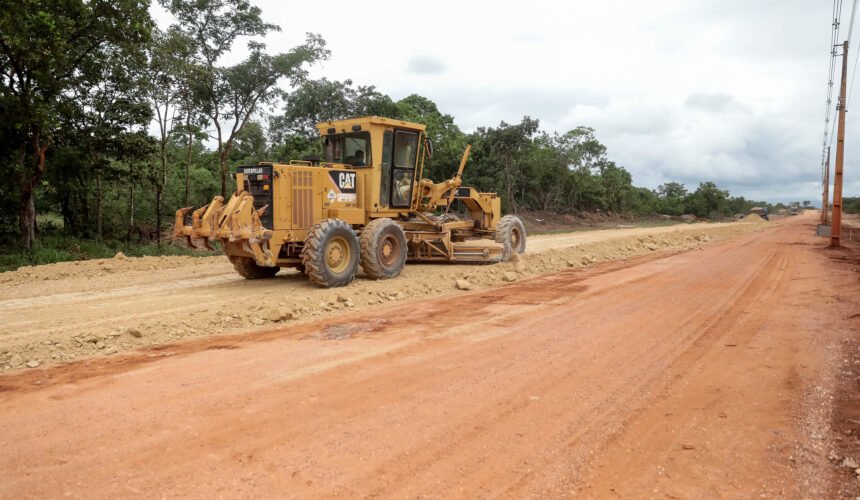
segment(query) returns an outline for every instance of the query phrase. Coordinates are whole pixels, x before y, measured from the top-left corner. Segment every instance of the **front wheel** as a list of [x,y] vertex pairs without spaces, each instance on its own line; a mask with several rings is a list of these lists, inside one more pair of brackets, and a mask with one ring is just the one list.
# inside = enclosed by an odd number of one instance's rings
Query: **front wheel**
[[352,227],[340,219],[329,218],[313,226],[307,235],[302,253],[303,264],[305,268],[305,272],[313,283],[319,286],[328,288],[345,286],[353,280],[356,274],[359,262],[359,244],[358,239]]
[[508,215],[501,218],[496,229],[495,237],[495,241],[504,246],[502,261],[509,261],[514,253],[521,254],[525,252],[526,244],[526,232],[523,223],[517,216],[512,215]]
[[233,265],[235,270],[242,276],[247,279],[259,279],[270,278],[276,275],[280,268],[278,267],[267,267],[259,266],[254,259],[247,257],[231,257],[230,260]]

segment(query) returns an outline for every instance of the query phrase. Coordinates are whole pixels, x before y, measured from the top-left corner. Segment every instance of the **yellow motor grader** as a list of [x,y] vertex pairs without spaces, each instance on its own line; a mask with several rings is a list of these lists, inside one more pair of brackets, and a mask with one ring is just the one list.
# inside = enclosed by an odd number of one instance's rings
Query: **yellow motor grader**
[[[398,276],[406,261],[483,262],[506,261],[525,250],[526,234],[521,220],[514,215],[501,216],[501,199],[494,193],[483,193],[460,184],[470,148],[466,148],[457,172],[451,179],[438,183],[422,177],[425,156],[432,156],[433,146],[422,125],[376,116],[318,123],[325,153],[325,159],[238,166],[235,175],[237,190],[228,201],[217,195],[209,204],[190,212],[191,206],[177,210],[173,236],[186,239],[191,247],[197,239],[209,249],[216,239],[240,275],[250,279],[272,277],[283,267],[295,267],[305,272],[313,283],[325,287],[340,287],[352,282],[360,264],[369,279],[386,279]],[[454,201],[460,201],[469,215],[463,221],[449,212]]]

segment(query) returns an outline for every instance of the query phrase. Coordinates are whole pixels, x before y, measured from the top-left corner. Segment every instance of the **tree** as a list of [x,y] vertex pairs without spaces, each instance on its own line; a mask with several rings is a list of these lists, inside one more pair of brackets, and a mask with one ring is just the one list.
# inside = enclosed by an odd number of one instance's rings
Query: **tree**
[[148,11],[148,2],[141,0],[67,0],[59,2],[50,0],[5,0],[0,9],[0,71],[3,77],[4,116],[15,119],[13,139],[17,153],[14,173],[19,189],[19,220],[20,240],[27,249],[31,248],[36,238],[34,191],[46,169],[45,157],[58,123],[58,106],[75,105],[67,101],[77,86],[87,86],[91,81],[93,71],[97,71],[110,52],[115,50],[138,51],[148,38],[152,23]]
[[[156,194],[155,206],[156,212],[156,237],[158,246],[161,246],[161,233],[163,194],[168,182],[168,146],[177,121],[178,105],[190,92],[187,81],[183,77],[186,73],[185,67],[190,64],[193,48],[191,41],[185,34],[176,29],[171,29],[166,32],[156,29],[153,33],[153,39],[147,50],[148,61],[144,73],[146,85],[146,94],[154,110],[158,128],[158,166],[153,170],[151,178]],[[188,106],[185,111],[188,115],[185,122],[190,121],[193,112]]]
[[528,117],[524,117],[520,124],[514,125],[501,122],[498,128],[479,128],[473,140],[476,144],[474,162],[480,174],[498,180],[505,194],[505,202],[512,212],[517,213],[519,206],[518,198],[523,199],[526,186],[524,172],[521,161],[526,158],[533,145],[532,138],[538,132],[539,122]]
[[[141,53],[110,50],[92,73],[92,84],[76,87],[71,101],[78,105],[61,108],[59,116],[61,127],[54,135],[69,149],[78,152],[88,160],[80,173],[82,186],[89,186],[88,178],[94,178],[96,191],[96,234],[100,239],[103,234],[103,183],[106,173],[115,168],[113,164],[120,156],[137,161],[147,159],[148,148],[136,149],[128,148],[126,144],[136,133],[131,130],[136,127],[142,129],[151,121],[152,113],[146,99],[145,89],[141,84],[145,61]],[[71,222],[75,220],[72,213],[64,213],[64,218]],[[72,206],[64,203],[64,210],[69,210]],[[58,162],[64,165],[64,171],[67,167],[65,162]],[[86,217],[81,226],[86,226]]]
[[679,216],[685,213],[685,199],[688,193],[684,184],[676,182],[667,182],[657,187],[657,193],[660,203],[660,213]]
[[202,109],[214,127],[218,146],[218,161],[221,180],[221,195],[226,196],[227,172],[226,161],[235,138],[250,118],[261,106],[270,105],[283,94],[277,83],[284,77],[294,84],[302,81],[306,75],[304,65],[328,57],[324,40],[318,35],[308,34],[306,43],[288,52],[272,56],[265,53],[263,44],[253,40],[248,43],[251,53],[247,59],[234,67],[222,68],[217,63],[239,36],[259,37],[271,31],[280,31],[277,26],[263,22],[260,9],[246,0],[161,0],[163,5],[179,20],[179,28],[193,40],[200,68],[198,93]]
[[282,78],[287,78],[294,84],[301,82],[306,75],[305,64],[327,57],[324,40],[317,35],[308,34],[306,43],[295,48],[291,51],[273,56],[264,53],[261,45],[254,46],[251,55],[243,62],[235,66],[218,71],[217,84],[213,93],[209,95],[205,109],[217,131],[219,171],[221,176],[221,195],[226,197],[227,160],[235,139],[258,108],[271,104],[282,96],[282,92],[277,83]]
[[715,183],[709,181],[700,183],[696,191],[686,197],[685,203],[687,213],[691,213],[699,217],[716,217],[720,215],[728,215],[728,206],[729,192],[718,188]]

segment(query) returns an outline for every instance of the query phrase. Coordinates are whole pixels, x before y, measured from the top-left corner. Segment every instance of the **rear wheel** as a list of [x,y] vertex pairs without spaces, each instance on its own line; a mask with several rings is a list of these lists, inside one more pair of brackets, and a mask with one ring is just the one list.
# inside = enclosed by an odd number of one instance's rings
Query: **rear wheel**
[[361,265],[368,277],[375,279],[388,279],[396,277],[401,273],[407,258],[407,241],[402,227],[391,219],[383,218],[371,221],[362,231],[360,240],[361,252]]
[[318,223],[309,231],[304,243],[302,256],[305,272],[313,283],[322,287],[336,287],[345,286],[353,280],[357,271],[359,260],[359,241],[352,227],[342,220],[331,218]]
[[257,279],[270,278],[276,275],[280,268],[278,267],[269,267],[259,266],[254,259],[247,257],[231,257],[230,260],[237,272],[246,279]]
[[524,226],[522,222],[517,216],[511,215],[506,215],[500,220],[496,230],[495,241],[502,244],[504,248],[502,261],[508,261],[514,253],[521,254],[525,252],[526,244],[526,234]]

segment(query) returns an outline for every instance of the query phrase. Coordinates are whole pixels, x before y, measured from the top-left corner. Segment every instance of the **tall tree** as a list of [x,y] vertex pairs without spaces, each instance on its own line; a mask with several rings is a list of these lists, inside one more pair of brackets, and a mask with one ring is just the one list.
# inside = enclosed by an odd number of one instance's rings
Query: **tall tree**
[[14,174],[19,188],[19,226],[21,243],[31,249],[36,237],[34,192],[46,169],[45,155],[50,146],[58,119],[57,107],[66,103],[75,86],[87,85],[92,73],[112,50],[137,51],[148,38],[152,24],[148,11],[148,2],[144,0],[3,0],[0,6],[0,73],[3,77],[2,91],[5,105],[12,107],[6,115],[15,119],[17,160]]
[[474,161],[485,172],[494,172],[496,177],[500,176],[500,184],[505,195],[505,202],[511,211],[516,213],[519,209],[520,202],[524,197],[526,186],[522,160],[530,153],[534,146],[532,139],[539,129],[539,122],[528,117],[524,117],[520,124],[513,125],[503,122],[496,128],[479,128],[477,132],[477,144]]
[[308,35],[306,43],[289,52],[273,56],[265,53],[263,44],[252,39],[248,44],[251,54],[245,61],[231,68],[218,67],[221,57],[230,50],[234,41],[240,36],[257,37],[280,28],[262,21],[261,10],[246,0],[161,0],[162,4],[178,19],[180,29],[193,39],[200,70],[198,74],[201,106],[215,130],[215,137],[218,143],[218,156],[222,196],[226,196],[227,172],[226,161],[236,136],[259,107],[270,104],[282,94],[277,82],[284,77],[295,83],[305,78],[304,65],[329,56],[323,39],[317,35]]
[[[161,246],[161,233],[163,196],[168,180],[168,147],[177,122],[181,101],[185,93],[191,93],[186,88],[188,83],[183,77],[187,72],[186,68],[191,62],[193,47],[190,39],[177,29],[171,29],[166,32],[156,29],[153,33],[153,39],[147,50],[148,59],[145,71],[146,93],[154,112],[158,127],[158,153],[157,166],[152,171],[151,179],[155,190],[156,232],[157,245]],[[193,112],[189,109],[184,111],[189,114],[188,121]]]

